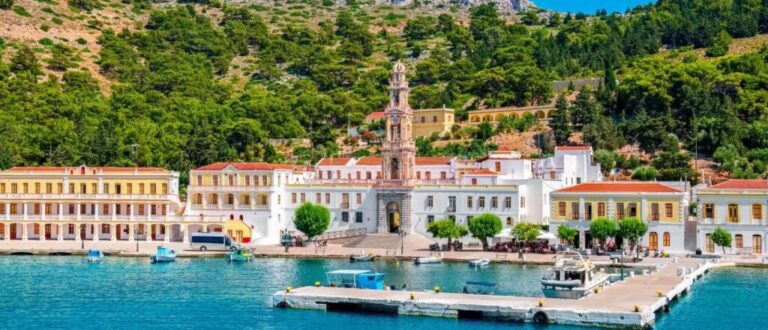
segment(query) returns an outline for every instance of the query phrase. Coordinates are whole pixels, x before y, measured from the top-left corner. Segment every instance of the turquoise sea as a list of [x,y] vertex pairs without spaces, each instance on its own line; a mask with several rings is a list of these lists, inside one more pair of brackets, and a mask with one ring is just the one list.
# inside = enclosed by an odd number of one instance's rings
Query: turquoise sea
[[604,9],[608,12],[618,12],[623,13],[627,10],[639,5],[644,5],[657,2],[654,0],[532,0],[538,7],[555,11],[576,13],[581,12],[587,14],[593,14],[599,10]]
[[[275,309],[271,308],[271,294],[288,286],[310,285],[319,280],[324,281],[324,271],[333,269],[371,267],[387,274],[388,283],[405,284],[414,289],[426,289],[438,285],[445,291],[459,291],[464,281],[471,279],[498,281],[502,294],[540,295],[538,280],[545,271],[545,267],[501,265],[475,270],[462,263],[440,265],[416,266],[407,262],[378,262],[371,264],[350,264],[343,260],[295,259],[259,259],[249,264],[228,264],[222,259],[181,259],[173,264],[153,265],[145,258],[106,258],[102,264],[88,264],[80,257],[0,256],[0,329],[37,328],[121,329],[155,328],[214,329],[249,328],[258,329],[317,328],[338,330],[345,329],[427,329],[431,330],[486,329],[582,329],[562,326],[537,327],[529,324],[515,324],[416,317],[394,317],[381,315]],[[768,329],[768,320],[763,313],[768,305],[768,270],[744,269],[715,270],[703,280],[667,314],[659,321],[657,329]]]

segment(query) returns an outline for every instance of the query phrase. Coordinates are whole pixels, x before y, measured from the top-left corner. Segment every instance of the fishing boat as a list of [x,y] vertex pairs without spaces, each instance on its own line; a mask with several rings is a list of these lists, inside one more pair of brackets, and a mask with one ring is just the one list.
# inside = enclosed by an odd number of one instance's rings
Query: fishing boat
[[555,264],[552,268],[548,269],[550,274],[541,279],[542,289],[546,297],[553,298],[579,299],[591,293],[596,289],[606,286],[610,283],[608,274],[598,271],[594,266],[590,260],[586,260],[577,252],[569,250],[557,253]]
[[481,259],[472,260],[468,261],[468,263],[471,267],[481,267],[488,266],[490,263],[490,259],[483,258]]
[[227,254],[227,262],[248,262],[254,260],[254,255],[250,249],[245,249],[241,247],[234,247],[231,252]]
[[497,287],[497,283],[493,282],[481,281],[467,281],[463,289],[463,293],[470,294],[474,294],[495,295]]
[[376,256],[372,253],[365,254],[362,250],[360,255],[351,255],[350,258],[350,262],[370,262],[374,260]]
[[418,265],[429,264],[438,264],[442,263],[442,258],[430,256],[431,257],[421,257],[414,259],[414,263]]
[[384,290],[384,274],[369,270],[337,270],[326,273],[327,280],[330,287],[354,288],[363,289]]
[[87,261],[90,263],[100,263],[100,262],[103,257],[104,256],[102,251],[98,249],[89,249],[88,252],[87,257]]
[[154,263],[164,263],[171,262],[175,261],[176,257],[176,252],[173,250],[163,246],[159,246],[157,249],[155,254],[150,256],[151,262]]

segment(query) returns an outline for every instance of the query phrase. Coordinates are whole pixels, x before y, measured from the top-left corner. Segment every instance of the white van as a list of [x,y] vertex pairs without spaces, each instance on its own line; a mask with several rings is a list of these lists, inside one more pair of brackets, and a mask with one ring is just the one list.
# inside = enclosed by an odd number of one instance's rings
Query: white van
[[231,250],[237,246],[237,243],[233,241],[230,237],[223,233],[218,232],[208,233],[197,232],[192,234],[190,242],[190,248],[193,250],[207,251],[212,250],[226,251]]

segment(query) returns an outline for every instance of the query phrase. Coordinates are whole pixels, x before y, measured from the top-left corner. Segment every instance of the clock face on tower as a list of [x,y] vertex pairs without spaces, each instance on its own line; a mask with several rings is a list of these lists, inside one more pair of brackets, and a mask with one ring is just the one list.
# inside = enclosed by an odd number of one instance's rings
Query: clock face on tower
[[392,120],[394,124],[398,124],[400,120],[399,117],[395,116]]

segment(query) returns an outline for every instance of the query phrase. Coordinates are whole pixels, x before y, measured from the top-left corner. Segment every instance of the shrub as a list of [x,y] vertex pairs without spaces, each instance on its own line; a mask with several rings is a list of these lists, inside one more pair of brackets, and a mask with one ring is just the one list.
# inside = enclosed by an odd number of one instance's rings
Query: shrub
[[47,24],[44,23],[40,25],[41,30],[42,30],[46,32],[50,29],[50,26]]
[[46,46],[52,46],[54,44],[52,40],[48,38],[43,38],[39,40],[39,42],[40,44]]
[[77,39],[76,40],[76,41],[78,44],[85,45],[87,44],[87,41],[81,37]]
[[16,6],[14,8],[13,6],[13,11],[17,14],[21,16],[28,17],[32,17],[32,16],[24,7]]

